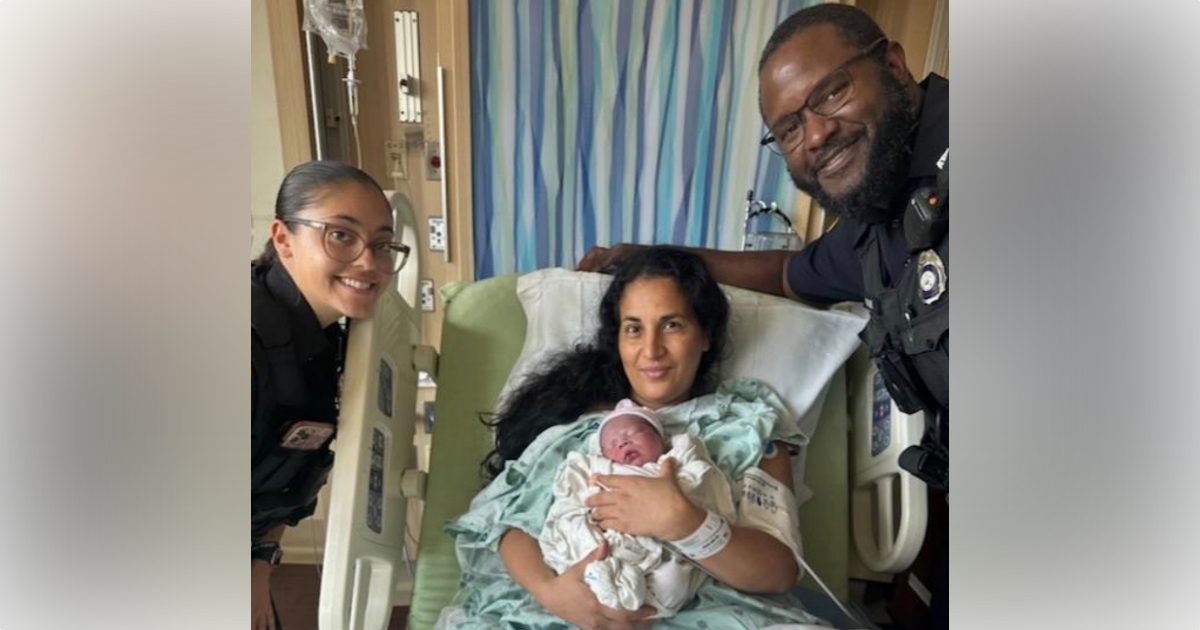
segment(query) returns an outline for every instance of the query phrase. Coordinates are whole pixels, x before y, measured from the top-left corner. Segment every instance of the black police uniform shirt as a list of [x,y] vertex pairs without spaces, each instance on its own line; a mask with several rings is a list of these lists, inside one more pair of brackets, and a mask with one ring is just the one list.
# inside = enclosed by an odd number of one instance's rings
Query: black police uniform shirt
[[[305,385],[305,402],[298,406],[287,408],[267,400],[265,405],[260,405],[259,397],[267,395],[260,379],[272,378],[270,374],[252,373],[252,495],[267,486],[277,487],[282,480],[270,479],[270,471],[261,470],[260,465],[294,422],[305,420],[336,424],[339,382],[344,356],[344,332],[341,325],[335,322],[323,330],[314,312],[281,263],[268,265],[252,265],[252,281],[265,288],[275,302],[286,309],[298,366]],[[308,515],[312,510],[301,507],[288,520],[293,521]],[[320,449],[327,451],[327,444]]]
[[[827,233],[791,257],[787,269],[787,280],[792,291],[803,300],[820,304],[829,304],[845,301],[862,302],[866,296],[859,249],[865,246],[872,232],[876,235],[884,250],[884,285],[890,287],[901,278],[909,255],[903,229],[903,214],[913,191],[922,186],[934,184],[938,171],[937,162],[948,148],[948,80],[931,73],[921,84],[924,95],[917,129],[913,141],[908,176],[902,195],[897,195],[888,209],[880,213],[887,218],[877,222],[857,221],[843,218]],[[938,348],[948,356],[948,333],[941,338]]]
[[922,185],[929,185],[937,176],[936,163],[948,147],[948,80],[931,73],[921,85],[924,93],[918,127],[913,144],[908,177],[903,195],[896,197],[888,212],[890,219],[880,222],[870,223],[841,218],[830,231],[790,258],[787,273],[790,288],[801,298],[812,303],[829,304],[844,301],[863,301],[865,294],[862,266],[856,249],[865,243],[870,231],[876,232],[885,249],[885,283],[890,287],[902,275],[908,255],[902,224],[903,212],[913,191]]

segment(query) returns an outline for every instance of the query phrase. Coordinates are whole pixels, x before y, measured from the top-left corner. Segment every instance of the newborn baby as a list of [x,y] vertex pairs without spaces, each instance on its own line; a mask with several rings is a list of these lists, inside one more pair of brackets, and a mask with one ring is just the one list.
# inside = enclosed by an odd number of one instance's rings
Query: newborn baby
[[714,511],[732,522],[736,517],[731,488],[723,473],[712,464],[700,439],[681,434],[668,439],[655,412],[624,399],[604,418],[597,429],[599,454],[570,452],[557,473],[553,489],[555,497],[539,540],[546,563],[560,573],[581,560],[607,539],[610,551],[606,559],[590,563],[586,569],[584,579],[603,605],[634,611],[648,603],[656,609],[655,617],[671,616],[694,595],[708,575],[664,542],[644,536],[633,536],[601,528],[591,520],[585,499],[603,489],[590,482],[592,474],[619,474],[658,476],[665,457],[676,460],[676,478],[682,491],[697,505]]
[[666,449],[666,439],[660,423],[653,411],[638,405],[627,399],[620,402],[616,409],[603,420],[599,427],[599,444],[603,455],[609,460],[632,466],[640,466],[652,462],[656,462]]

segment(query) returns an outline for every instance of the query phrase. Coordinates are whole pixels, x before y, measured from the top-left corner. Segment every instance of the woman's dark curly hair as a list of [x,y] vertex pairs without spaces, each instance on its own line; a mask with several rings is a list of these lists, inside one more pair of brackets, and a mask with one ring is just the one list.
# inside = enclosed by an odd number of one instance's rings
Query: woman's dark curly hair
[[571,422],[585,412],[613,406],[620,400],[631,396],[631,386],[623,368],[618,345],[620,326],[620,301],[629,283],[644,278],[670,278],[675,280],[690,303],[697,321],[709,340],[710,349],[702,354],[689,398],[713,391],[717,372],[713,368],[723,356],[730,310],[727,298],[700,257],[692,253],[667,246],[639,248],[618,261],[611,283],[601,301],[599,311],[600,327],[593,341],[554,355],[522,381],[491,421],[484,421],[496,429],[496,447],[482,463],[487,476],[493,478],[500,473],[507,461],[518,458],[531,442],[547,428]]

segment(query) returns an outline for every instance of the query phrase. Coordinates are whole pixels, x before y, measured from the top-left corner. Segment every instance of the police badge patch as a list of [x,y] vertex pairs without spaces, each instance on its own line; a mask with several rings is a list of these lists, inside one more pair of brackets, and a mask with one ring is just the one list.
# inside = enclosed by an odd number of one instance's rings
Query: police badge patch
[[292,425],[280,441],[280,447],[297,450],[310,451],[315,450],[325,444],[332,437],[335,427],[331,424],[314,421],[299,421]]
[[939,299],[946,292],[947,278],[944,263],[935,251],[931,249],[922,251],[918,258],[918,290],[923,303],[931,304]]

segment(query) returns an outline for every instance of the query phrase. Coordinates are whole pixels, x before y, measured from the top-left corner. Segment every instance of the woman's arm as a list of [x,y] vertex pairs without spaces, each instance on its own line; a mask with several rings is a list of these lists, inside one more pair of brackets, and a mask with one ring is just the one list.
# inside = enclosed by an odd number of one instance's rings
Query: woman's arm
[[510,528],[502,537],[499,544],[499,553],[511,577],[521,586],[538,600],[542,601],[542,588],[558,576],[544,561],[540,548],[536,540],[524,531]]
[[601,604],[583,580],[583,573],[588,563],[606,558],[608,550],[605,542],[585,558],[559,576],[545,563],[537,540],[525,532],[511,528],[502,536],[499,546],[500,555],[511,577],[528,592],[552,614],[579,627],[609,630],[626,630],[647,625],[646,619],[655,611],[648,604],[636,612],[609,608]]
[[[593,508],[593,517],[600,526],[633,535],[644,535],[667,541],[678,541],[696,532],[707,516],[706,511],[690,502],[679,488],[675,476],[675,462],[669,458],[664,464],[657,478],[610,475],[598,476],[599,481],[612,489],[589,498],[586,503]],[[732,526],[730,541],[721,551],[697,562],[715,577],[738,590],[760,593],[784,593],[793,586],[798,575],[798,567],[790,549],[771,535],[756,529]],[[790,464],[786,448],[778,448],[773,457],[760,459],[759,468],[792,490]]]
[[[758,593],[781,593],[790,590],[795,584],[799,570],[791,549],[769,534],[757,529],[733,526],[729,543],[719,552],[698,562],[715,577],[739,590]],[[787,487],[789,492],[794,491],[787,447],[779,444],[772,458],[764,457],[758,464],[762,470]]]

